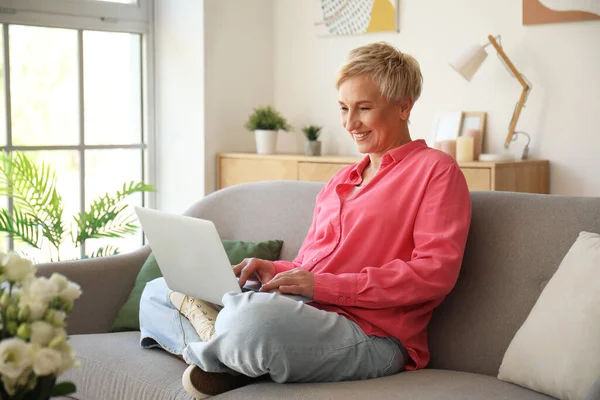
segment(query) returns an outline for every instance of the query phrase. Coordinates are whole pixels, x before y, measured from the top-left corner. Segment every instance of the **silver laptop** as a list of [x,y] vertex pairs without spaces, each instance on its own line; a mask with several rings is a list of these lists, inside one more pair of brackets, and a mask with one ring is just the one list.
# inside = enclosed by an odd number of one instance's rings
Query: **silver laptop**
[[[222,296],[228,292],[257,291],[260,287],[260,282],[251,281],[242,288],[240,287],[215,226],[211,221],[158,211],[152,209],[135,206],[134,209],[168,287],[172,290],[204,300],[215,304],[222,305]],[[307,302],[312,300],[305,297],[290,295],[281,295],[297,301]]]

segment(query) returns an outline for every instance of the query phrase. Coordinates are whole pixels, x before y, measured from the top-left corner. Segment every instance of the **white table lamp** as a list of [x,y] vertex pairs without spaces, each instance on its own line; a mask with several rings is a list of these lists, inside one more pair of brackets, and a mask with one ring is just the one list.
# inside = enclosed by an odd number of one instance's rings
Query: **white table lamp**
[[[486,47],[491,44],[497,51],[498,55],[509,71],[518,81],[522,87],[522,91],[513,113],[509,126],[507,135],[504,144],[506,150],[512,141],[515,134],[522,134],[527,137],[528,141],[524,149],[522,158],[526,160],[528,152],[530,137],[524,132],[519,132],[515,131],[516,125],[522,109],[525,105],[528,96],[531,89],[531,85],[527,79],[519,72],[503,50],[500,44],[500,36],[495,37],[488,35],[489,42],[484,45],[473,45],[467,49],[452,62],[449,63],[456,71],[468,81],[470,81],[487,57]],[[487,155],[482,154],[480,159],[495,160],[506,158],[505,156],[497,155],[498,157],[489,154]]]

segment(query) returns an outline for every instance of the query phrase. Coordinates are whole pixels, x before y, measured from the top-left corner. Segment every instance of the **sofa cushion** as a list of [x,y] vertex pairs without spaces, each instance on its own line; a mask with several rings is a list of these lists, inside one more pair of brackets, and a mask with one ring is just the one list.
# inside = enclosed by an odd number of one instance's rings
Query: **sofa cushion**
[[262,241],[277,238],[284,241],[281,254],[281,260],[294,260],[305,238],[312,220],[316,196],[325,184],[321,183],[294,181],[264,181],[231,186],[210,194],[195,204],[186,211],[185,215],[208,219],[214,223],[221,238],[237,240]]
[[[110,329],[110,332],[133,331],[139,330],[139,305],[142,293],[146,283],[162,276],[160,269],[154,255],[150,254],[137,275],[133,288],[126,301],[119,311]],[[259,242],[254,242],[230,240],[222,240],[222,242],[230,263],[234,265],[238,264],[245,258],[255,257],[273,261],[279,259],[283,242],[280,240],[270,240]]]
[[298,384],[257,383],[216,397],[213,399],[224,400],[242,399],[247,400],[267,400],[271,399],[302,400],[320,399],[335,400],[360,399],[397,400],[504,400],[508,399],[531,400],[548,400],[553,398],[536,392],[483,375],[451,371],[426,369],[417,371],[404,372],[390,377],[361,381],[328,383]]
[[582,399],[600,375],[600,291],[597,286],[600,281],[600,235],[582,231],[575,242],[565,256],[556,272],[545,287],[534,307],[508,347],[499,371],[498,378],[510,382],[558,397],[568,399]]
[[430,368],[480,373],[496,376],[506,350],[513,337],[533,307],[545,285],[555,272],[561,261],[581,231],[600,232],[600,198],[500,192],[471,192],[473,209],[473,215],[461,271],[455,288],[435,311],[428,329],[428,336],[431,353]]
[[76,394],[71,395],[74,399],[86,400],[112,400],[120,399],[124,400],[139,399],[149,400],[156,399],[190,399],[181,385],[181,377],[187,365],[178,359],[159,349],[142,349],[139,344],[140,331],[130,332],[78,335],[74,335],[69,338],[69,342],[75,350],[77,360],[81,363],[81,368],[73,368],[61,376],[61,380],[71,381],[75,383],[77,388]]
[[[77,385],[77,392],[71,397],[82,400],[125,400],[138,399],[151,400],[166,399],[170,400],[189,399],[181,386],[181,376],[186,367],[184,363],[160,349],[145,350],[139,346],[139,332],[75,335],[69,339],[77,354],[81,367],[72,369],[60,378],[72,381]],[[437,370],[422,370],[411,372],[405,372],[391,377],[355,382],[304,384],[257,383],[213,398],[217,400],[228,399],[336,399],[345,400],[349,398],[411,400],[455,399],[459,400],[494,400],[498,399],[547,400],[552,398],[488,376],[467,373]]]

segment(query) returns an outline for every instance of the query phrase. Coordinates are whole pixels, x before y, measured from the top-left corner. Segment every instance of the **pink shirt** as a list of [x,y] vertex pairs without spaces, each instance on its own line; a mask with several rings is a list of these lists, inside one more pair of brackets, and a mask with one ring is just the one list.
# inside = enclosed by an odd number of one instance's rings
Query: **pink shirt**
[[430,360],[426,329],[434,308],[439,305],[455,284],[459,273],[471,218],[471,201],[465,178],[453,158],[442,152],[429,148],[423,140],[416,140],[390,151],[383,156],[379,171],[366,186],[354,191],[356,185],[362,183],[362,172],[369,162],[368,156],[358,163],[340,170],[318,194],[312,224],[295,260],[274,262],[278,273],[295,267],[314,272],[314,307],[341,314],[358,324],[366,334],[399,339],[406,348],[411,360],[405,369],[411,370],[425,367]]

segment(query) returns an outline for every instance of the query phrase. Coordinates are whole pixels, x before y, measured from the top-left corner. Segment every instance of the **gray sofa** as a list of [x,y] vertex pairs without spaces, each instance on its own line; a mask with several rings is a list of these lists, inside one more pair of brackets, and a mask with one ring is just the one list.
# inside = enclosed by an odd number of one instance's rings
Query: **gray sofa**
[[[454,290],[434,313],[429,330],[432,359],[427,369],[367,381],[311,384],[280,384],[261,382],[215,397],[221,399],[347,399],[351,398],[428,400],[437,399],[547,399],[551,397],[495,379],[505,350],[532,307],[544,286],[581,230],[600,232],[600,198],[583,198],[498,192],[472,192],[473,218],[460,278]],[[147,246],[135,252],[113,257],[40,265],[41,273],[47,275],[57,271],[80,283],[84,291],[68,321],[71,340],[82,367],[68,372],[64,377],[75,382],[78,389],[72,398],[89,400],[188,399],[181,385],[181,375],[187,365],[159,350],[143,350],[138,346],[139,332],[107,333],[115,315],[126,299],[139,269],[150,251]],[[222,238],[254,241],[284,239],[282,258],[293,259],[310,225],[315,198],[322,184],[301,182],[262,182],[231,187],[211,194],[191,207],[186,214],[213,220]]]

